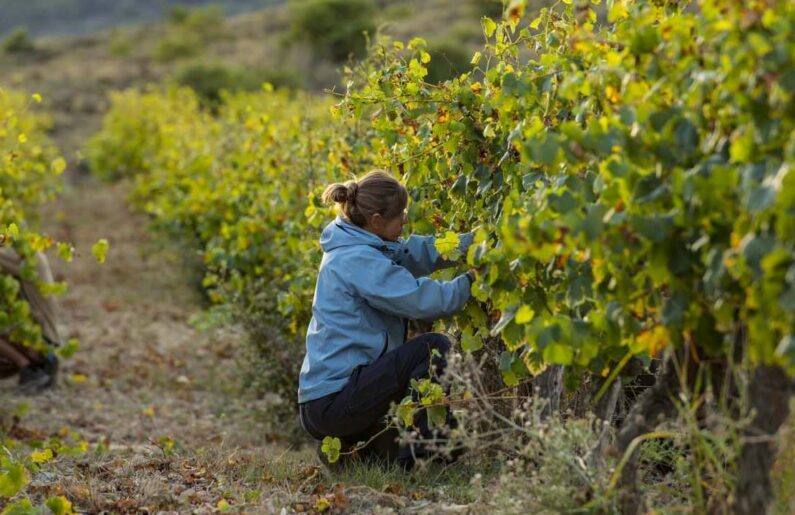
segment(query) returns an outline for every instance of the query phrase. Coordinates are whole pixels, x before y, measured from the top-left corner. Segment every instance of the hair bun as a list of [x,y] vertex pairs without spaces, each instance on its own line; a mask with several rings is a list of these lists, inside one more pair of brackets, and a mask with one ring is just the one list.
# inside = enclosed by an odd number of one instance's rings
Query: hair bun
[[353,181],[348,184],[346,191],[347,195],[347,201],[355,202],[359,186],[358,182]]
[[330,193],[330,197],[334,202],[339,203],[345,203],[348,199],[348,189],[341,185],[336,185]]

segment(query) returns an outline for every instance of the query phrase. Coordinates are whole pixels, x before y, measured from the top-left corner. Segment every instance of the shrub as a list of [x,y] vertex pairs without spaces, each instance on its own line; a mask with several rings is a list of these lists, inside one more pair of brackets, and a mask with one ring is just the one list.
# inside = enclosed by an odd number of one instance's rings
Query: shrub
[[124,58],[129,56],[132,49],[132,42],[129,36],[123,32],[115,31],[111,34],[111,39],[109,45],[109,51],[114,57]]
[[7,53],[20,53],[33,51],[35,48],[34,44],[28,33],[27,29],[24,27],[19,27],[6,37],[2,44],[2,50]]
[[366,50],[366,39],[364,33],[373,33],[375,28],[373,21],[376,9],[372,0],[293,0],[290,4],[290,40],[308,42],[317,56],[339,62],[345,61],[350,55],[357,57],[363,56]]
[[194,90],[199,97],[206,103],[215,104],[219,103],[221,90],[226,89],[235,89],[235,75],[231,68],[224,65],[198,63],[200,64],[188,64],[179,69],[175,77],[178,84],[182,86],[187,86]]
[[204,45],[200,36],[194,32],[183,30],[175,30],[170,31],[157,42],[153,55],[156,60],[162,62],[168,62],[196,56],[202,52]]
[[469,3],[479,16],[487,16],[493,18],[500,18],[503,13],[503,0],[469,0]]
[[195,91],[204,105],[214,107],[218,105],[221,99],[221,91],[252,91],[261,88],[263,83],[269,83],[278,88],[287,88],[292,89],[300,87],[300,78],[296,73],[285,70],[277,70],[260,67],[251,69],[231,67],[217,63],[192,63],[184,66],[178,70],[175,79],[179,85],[189,87]]
[[201,53],[207,43],[220,38],[224,36],[224,14],[222,8],[217,5],[210,5],[202,8],[190,9],[182,7],[174,7],[169,12],[168,17],[172,27],[158,42],[154,52],[155,59],[162,62],[166,62],[193,57]]
[[167,18],[169,22],[175,25],[181,25],[187,19],[190,14],[190,10],[187,6],[176,5],[178,6],[173,6],[169,9],[167,14]]
[[467,50],[465,46],[462,42],[451,40],[445,40],[443,41],[433,42],[429,44],[428,52],[431,56],[431,60],[427,65],[428,73],[425,80],[430,83],[437,83],[445,81],[467,71],[471,68],[471,52]]
[[181,28],[199,35],[206,41],[218,38],[223,34],[224,14],[222,8],[218,5],[212,4],[201,8],[191,9],[186,9],[183,14],[171,14],[172,23]]

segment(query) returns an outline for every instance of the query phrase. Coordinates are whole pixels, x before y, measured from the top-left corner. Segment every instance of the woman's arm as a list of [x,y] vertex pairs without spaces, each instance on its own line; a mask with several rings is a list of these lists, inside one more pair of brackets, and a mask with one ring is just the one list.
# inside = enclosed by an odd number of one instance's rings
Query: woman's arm
[[463,308],[470,295],[471,279],[465,273],[450,281],[439,281],[424,277],[414,277],[408,269],[394,263],[382,255],[375,255],[362,260],[361,270],[367,270],[355,284],[357,291],[367,303],[376,309],[402,318],[421,319],[434,319],[449,316]]
[[[400,243],[395,262],[409,270],[414,277],[419,277],[428,275],[439,269],[454,266],[457,262],[444,259],[435,248],[435,236],[423,236],[413,235]],[[464,233],[459,235],[459,243],[458,250],[464,257],[474,238],[473,233]]]

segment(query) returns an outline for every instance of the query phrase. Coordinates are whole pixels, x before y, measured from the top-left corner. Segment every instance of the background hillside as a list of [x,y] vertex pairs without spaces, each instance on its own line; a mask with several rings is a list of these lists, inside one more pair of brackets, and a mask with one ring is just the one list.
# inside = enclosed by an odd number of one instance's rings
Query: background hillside
[[[38,36],[81,34],[119,25],[126,25],[159,20],[173,6],[184,6],[195,7],[209,4],[212,0],[26,0],[0,0],[0,37],[3,37],[17,27],[25,26],[31,34]],[[219,4],[227,14],[237,14],[271,5],[282,3],[284,0],[227,0]]]
[[[103,2],[99,0],[0,0],[0,12],[4,13],[0,27],[17,26],[19,21],[36,19],[35,13],[48,13],[37,21],[46,28],[45,18],[53,20],[51,30],[61,23],[66,26],[88,9],[84,22],[95,19],[131,21],[136,16],[155,16],[166,11],[166,18],[159,22],[110,28],[78,35],[38,38],[34,25],[30,25],[31,32],[20,41],[10,35],[0,40],[0,87],[41,93],[44,98],[44,106],[53,117],[52,135],[73,167],[81,161],[77,151],[88,136],[99,129],[110,91],[170,81],[193,87],[205,97],[215,97],[220,89],[258,89],[265,80],[279,86],[317,91],[342,86],[340,70],[345,63],[319,54],[309,41],[297,37],[291,24],[290,2],[275,0],[238,0],[213,4],[201,0],[190,0],[192,4],[208,4],[175,14],[174,6],[189,2],[166,0]],[[493,0],[380,0],[366,18],[370,33],[382,33],[405,42],[418,35],[427,39],[435,67],[431,71],[439,80],[465,70],[477,45],[482,43],[481,16],[499,11],[500,3]],[[350,21],[357,13],[348,13],[327,24],[324,30],[349,29]],[[229,17],[228,11],[268,3],[273,5]],[[64,8],[55,8],[55,2],[64,3]],[[361,37],[362,31],[357,28],[351,31]]]

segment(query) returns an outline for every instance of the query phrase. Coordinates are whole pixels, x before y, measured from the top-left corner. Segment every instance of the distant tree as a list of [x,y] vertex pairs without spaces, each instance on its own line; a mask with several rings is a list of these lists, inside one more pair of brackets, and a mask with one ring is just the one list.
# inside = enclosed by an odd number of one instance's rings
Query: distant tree
[[484,15],[493,18],[498,18],[502,17],[504,5],[503,0],[468,0],[470,4],[477,11],[479,15]]
[[192,63],[181,67],[174,76],[177,83],[183,86],[189,87],[196,92],[204,105],[211,108],[217,107],[221,101],[221,92],[225,90],[231,92],[245,90],[250,91],[260,89],[263,83],[269,83],[278,88],[287,88],[294,89],[300,87],[301,83],[299,74],[286,69],[279,70],[261,67],[247,68],[232,67],[219,63]]
[[371,0],[291,0],[289,5],[290,9],[290,39],[294,41],[305,41],[310,44],[316,56],[338,62],[344,62],[350,55],[361,57],[366,53],[366,40],[364,33],[373,33],[375,29],[373,21],[376,11],[375,3]]
[[425,80],[430,83],[437,83],[445,81],[471,69],[471,63],[472,53],[467,48],[466,44],[460,41],[452,40],[431,41],[428,47],[428,52],[431,57],[431,61],[426,65],[428,72]]
[[188,17],[190,13],[190,11],[188,7],[180,5],[170,7],[167,14],[168,21],[173,24],[178,25],[182,24]]
[[34,44],[28,33],[27,28],[23,27],[19,27],[3,40],[2,46],[2,50],[7,53],[14,53],[29,52],[35,49]]

